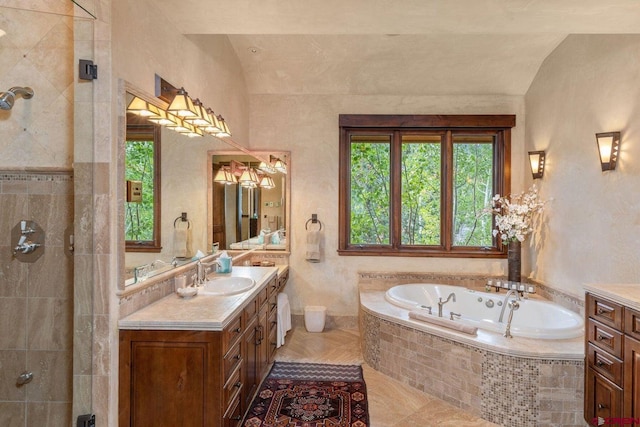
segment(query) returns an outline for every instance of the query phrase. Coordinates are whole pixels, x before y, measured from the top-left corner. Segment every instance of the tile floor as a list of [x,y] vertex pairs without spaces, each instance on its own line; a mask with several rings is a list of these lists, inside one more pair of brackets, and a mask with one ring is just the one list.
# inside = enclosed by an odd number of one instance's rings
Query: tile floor
[[285,345],[280,348],[276,354],[276,360],[283,361],[315,362],[345,364],[362,364],[368,393],[370,427],[416,427],[443,426],[488,427],[497,425],[465,412],[439,399],[416,390],[376,371],[364,363],[360,348],[358,330],[334,329],[319,333],[308,333],[304,327],[297,327],[287,333]]

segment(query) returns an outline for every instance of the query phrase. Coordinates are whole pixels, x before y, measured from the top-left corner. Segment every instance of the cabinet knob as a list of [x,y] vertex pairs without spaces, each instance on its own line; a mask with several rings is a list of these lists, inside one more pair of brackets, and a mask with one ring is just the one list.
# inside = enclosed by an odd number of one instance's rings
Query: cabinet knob
[[239,381],[235,383],[234,386],[234,387],[239,388],[242,386],[242,382]]
[[598,335],[597,338],[598,341],[602,341],[608,339],[608,338],[602,335]]
[[597,408],[601,410],[603,409],[607,409],[607,405],[601,404],[601,403],[597,405]]
[[612,311],[601,308],[598,308],[597,310],[597,314],[600,315],[606,314],[610,314],[611,312]]
[[240,421],[241,420],[241,416],[237,415],[239,416],[234,416],[229,419],[236,421]]
[[240,354],[236,354],[238,355],[234,356],[235,361],[236,360],[240,360],[241,356]]
[[235,329],[234,332],[236,333],[240,333],[242,331],[241,327],[239,327]]

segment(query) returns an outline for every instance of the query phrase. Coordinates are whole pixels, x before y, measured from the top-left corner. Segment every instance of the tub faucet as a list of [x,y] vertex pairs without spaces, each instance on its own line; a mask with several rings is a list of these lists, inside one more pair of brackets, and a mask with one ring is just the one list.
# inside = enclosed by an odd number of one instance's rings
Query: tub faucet
[[443,301],[441,297],[439,298],[438,307],[438,316],[441,317],[442,317],[442,312],[443,312],[442,308],[444,304],[448,303],[450,299],[453,299],[453,302],[456,302],[456,296],[453,292],[449,294],[445,301]]
[[504,337],[511,338],[512,338],[512,336],[510,332],[511,324],[513,317],[513,312],[519,309],[520,303],[516,300],[509,302],[509,305],[510,310],[507,324],[505,330]]
[[509,297],[515,294],[516,300],[521,301],[521,299],[520,295],[517,290],[512,289],[507,292],[503,301],[501,312],[499,318],[499,323],[503,323],[503,318],[505,310],[508,304]]

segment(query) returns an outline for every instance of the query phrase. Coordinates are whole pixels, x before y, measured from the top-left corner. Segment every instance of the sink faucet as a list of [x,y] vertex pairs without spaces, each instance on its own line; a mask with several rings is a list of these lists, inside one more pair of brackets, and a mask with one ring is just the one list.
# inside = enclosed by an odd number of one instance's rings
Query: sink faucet
[[503,318],[505,310],[508,304],[509,297],[513,295],[517,296],[516,297],[516,300],[521,301],[521,299],[520,295],[517,290],[512,289],[507,292],[503,301],[501,312],[499,318],[499,323],[503,323]]
[[441,317],[442,317],[442,308],[444,304],[448,303],[450,299],[453,299],[453,302],[456,302],[456,296],[453,292],[449,294],[445,301],[443,301],[441,297],[439,298],[438,307],[438,316]]
[[201,285],[205,283],[206,277],[206,270],[205,266],[202,262],[201,260],[198,260],[196,264],[196,280],[198,285]]

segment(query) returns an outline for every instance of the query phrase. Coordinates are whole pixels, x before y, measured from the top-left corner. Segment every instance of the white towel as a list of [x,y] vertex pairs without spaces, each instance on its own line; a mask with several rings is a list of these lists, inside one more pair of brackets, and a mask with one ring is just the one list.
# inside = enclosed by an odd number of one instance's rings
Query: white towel
[[306,237],[306,252],[305,259],[310,262],[320,262],[320,230],[308,230]]
[[180,222],[175,225],[174,231],[174,237],[173,241],[174,257],[191,257],[193,254],[191,238],[191,228],[188,222]]
[[277,348],[283,345],[285,341],[284,339],[287,331],[291,330],[291,317],[290,306],[287,294],[283,293],[279,293],[277,299]]

